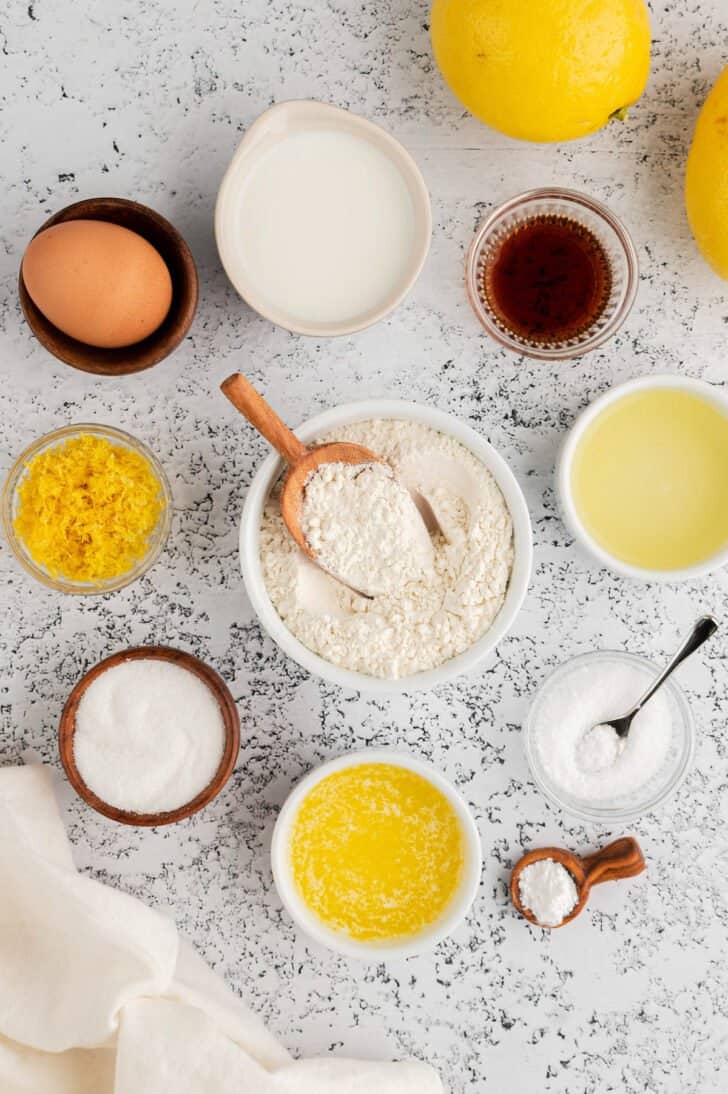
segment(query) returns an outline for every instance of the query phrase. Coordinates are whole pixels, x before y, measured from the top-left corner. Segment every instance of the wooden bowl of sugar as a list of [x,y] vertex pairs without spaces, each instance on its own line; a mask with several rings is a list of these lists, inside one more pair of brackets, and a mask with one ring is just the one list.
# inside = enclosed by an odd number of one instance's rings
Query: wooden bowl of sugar
[[59,726],[60,759],[70,783],[85,802],[107,818],[127,825],[152,826],[171,824],[187,818],[210,803],[219,794],[234,769],[240,745],[240,721],[235,702],[225,682],[213,669],[191,654],[162,645],[126,649],[99,662],[76,683],[65,704]]

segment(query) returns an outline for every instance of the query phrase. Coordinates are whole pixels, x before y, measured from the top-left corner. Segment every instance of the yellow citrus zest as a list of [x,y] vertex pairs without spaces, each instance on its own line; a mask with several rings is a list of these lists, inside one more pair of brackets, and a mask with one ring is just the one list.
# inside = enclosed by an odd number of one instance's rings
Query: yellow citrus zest
[[18,505],[13,527],[35,563],[55,578],[59,577],[78,582],[104,582],[124,575],[147,553],[150,539],[164,507],[164,499],[158,478],[148,460],[137,452],[93,434],[80,434],[30,458],[18,488]]

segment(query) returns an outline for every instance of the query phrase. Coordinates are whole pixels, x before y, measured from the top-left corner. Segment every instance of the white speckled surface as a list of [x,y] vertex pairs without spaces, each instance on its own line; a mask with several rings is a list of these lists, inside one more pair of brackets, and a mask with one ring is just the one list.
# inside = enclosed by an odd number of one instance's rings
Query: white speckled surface
[[[594,567],[574,549],[556,513],[551,473],[560,437],[579,409],[611,384],[646,372],[673,370],[724,382],[728,289],[703,264],[690,238],[681,197],[684,158],[698,105],[728,56],[726,0],[653,0],[654,66],[647,94],[628,120],[573,146],[538,148],[502,139],[463,114],[432,68],[424,0],[354,4],[339,0],[145,0],[76,5],[72,0],[33,0],[0,14],[3,221],[0,230],[0,328],[3,374],[1,454],[6,465],[34,437],[64,423],[91,420],[127,427],[152,445],[170,473],[178,513],[168,552],[141,583],[103,600],[64,599],[31,583],[2,544],[2,651],[0,764],[16,763],[25,748],[58,766],[55,733],[62,702],[79,674],[102,655],[132,643],[167,641],[205,656],[226,676],[239,703],[245,737],[235,777],[212,808],[172,830],[134,831],[104,822],[66,792],[70,830],[80,867],[159,906],[168,906],[202,953],[262,1014],[294,1052],[424,1056],[438,1066],[451,1092],[722,1092],[728,1084],[728,880],[713,882],[712,860],[728,846],[725,634],[681,672],[699,728],[695,769],[671,806],[633,826],[650,863],[643,878],[595,890],[587,913],[570,928],[548,935],[517,919],[506,898],[508,867],[525,847],[556,841],[581,850],[607,834],[575,824],[549,807],[529,780],[520,734],[529,696],[548,670],[570,654],[611,646],[663,658],[702,608],[726,615],[727,574],[683,587],[631,585]],[[508,457],[524,485],[536,527],[534,584],[519,622],[480,678],[391,703],[342,693],[306,676],[262,635],[247,605],[237,564],[237,521],[250,474],[266,449],[216,392],[219,381],[234,368],[244,368],[291,421],[362,395],[391,395],[435,403],[479,429]],[[352,339],[320,344],[291,336],[249,313],[226,283],[213,246],[212,213],[217,183],[244,127],[273,100],[316,96],[359,111],[389,127],[413,151],[431,188],[435,226],[431,255],[414,293],[390,320]],[[295,933],[272,888],[267,848],[276,811],[292,783],[315,762],[363,744],[403,746],[434,760],[458,785],[476,812],[486,853],[482,887],[469,924],[430,956],[370,968],[309,948]],[[79,374],[55,361],[33,340],[21,317],[14,284],[24,244],[47,215],[75,199],[99,194],[138,197],[171,218],[187,238],[200,265],[202,302],[191,334],[173,358],[147,373],[118,381]],[[465,248],[486,208],[520,189],[549,182],[576,186],[608,202],[634,233],[643,271],[635,310],[620,335],[600,352],[570,364],[536,364],[507,355],[481,336],[461,284]]]

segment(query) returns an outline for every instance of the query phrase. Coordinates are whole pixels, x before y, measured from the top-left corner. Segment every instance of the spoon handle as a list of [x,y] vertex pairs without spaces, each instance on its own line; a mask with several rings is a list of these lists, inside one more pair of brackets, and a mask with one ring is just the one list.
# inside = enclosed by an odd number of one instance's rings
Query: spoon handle
[[708,639],[714,634],[718,626],[716,620],[711,616],[707,615],[699,619],[670,662],[625,717],[632,717],[641,709],[664,682],[680,664],[700,647]]
[[261,435],[275,448],[288,464],[292,465],[299,461],[306,451],[306,447],[276,414],[266,401],[242,374],[238,372],[225,379],[221,385],[222,392],[242,415],[246,417]]
[[641,873],[646,867],[644,856],[638,842],[633,837],[623,837],[608,845],[598,852],[582,859],[585,871],[585,885],[590,887],[603,882],[631,877]]

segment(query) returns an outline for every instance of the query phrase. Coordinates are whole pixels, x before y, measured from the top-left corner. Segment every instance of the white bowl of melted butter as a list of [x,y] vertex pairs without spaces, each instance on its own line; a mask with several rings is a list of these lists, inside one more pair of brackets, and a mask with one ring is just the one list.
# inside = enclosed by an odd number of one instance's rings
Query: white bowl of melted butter
[[369,749],[341,756],[313,770],[293,788],[281,810],[272,836],[271,857],[274,879],[281,902],[299,929],[315,942],[346,956],[372,961],[400,959],[428,951],[463,924],[478,891],[482,864],[482,850],[478,830],[469,808],[454,786],[432,764],[410,755],[384,749]]
[[[521,488],[506,462],[479,433],[440,410],[395,400],[371,400],[335,408],[308,421],[296,433],[307,444],[331,435],[351,440],[368,423],[376,424],[375,441],[400,457],[394,468],[407,484],[423,490],[452,541],[435,541],[437,580],[432,588],[406,588],[397,600],[360,602],[297,552],[281,526],[275,491],[284,468],[275,454],[265,460],[252,480],[240,524],[240,559],[246,590],[261,624],[287,654],[307,670],[340,687],[387,695],[429,689],[480,669],[515,622],[527,592],[532,564],[532,537],[528,509]],[[402,423],[413,428],[415,442],[396,448],[391,427]],[[470,554],[461,564],[456,536],[482,536],[467,544]],[[452,589],[444,587],[441,579],[450,567],[459,577]],[[485,487],[486,508],[473,516],[479,488]],[[451,456],[460,452],[466,472]]]
[[252,124],[236,151],[220,186],[215,210],[215,234],[219,253],[228,277],[244,300],[264,317],[293,332],[320,337],[350,334],[373,324],[393,310],[410,291],[422,268],[429,249],[432,225],[429,196],[419,168],[405,148],[381,127],[343,109],[313,101],[292,101],[274,105]]

